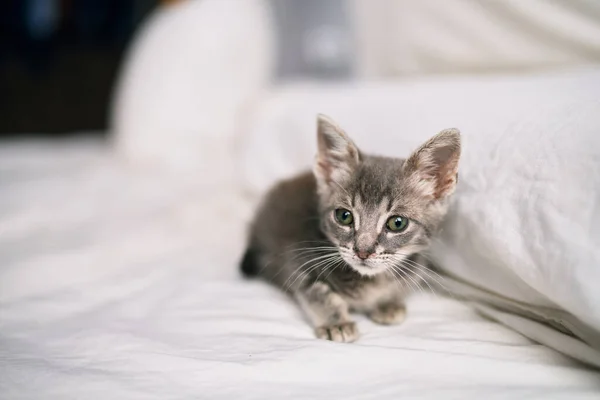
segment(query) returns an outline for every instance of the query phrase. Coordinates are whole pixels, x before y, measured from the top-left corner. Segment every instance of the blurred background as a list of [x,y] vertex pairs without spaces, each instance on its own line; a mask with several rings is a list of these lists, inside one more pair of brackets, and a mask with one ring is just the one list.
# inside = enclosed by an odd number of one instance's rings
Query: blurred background
[[5,0],[0,3],[0,136],[11,136],[27,134],[48,135],[62,135],[81,130],[92,130],[101,135],[105,130],[110,95],[124,50],[137,26],[151,10],[163,1],[157,0]]
[[[600,60],[600,46],[598,42],[599,8],[594,0],[516,2],[489,0],[484,2],[465,0],[447,2],[398,0],[365,1],[355,0],[267,0],[243,5],[224,0],[235,11],[248,14],[242,17],[247,23],[268,25],[255,29],[269,29],[271,47],[265,57],[271,57],[270,81],[278,83],[300,79],[325,80],[354,80],[400,78],[417,74],[452,74],[527,71],[590,63]],[[125,53],[135,33],[151,13],[164,14],[169,8],[200,0],[4,0],[0,6],[0,136],[31,135],[66,135],[82,131],[92,131],[104,136],[109,126],[110,104]],[[256,17],[258,7],[269,14],[268,21]],[[215,37],[212,41],[226,45],[227,39]],[[203,37],[187,38],[202,43]],[[202,35],[210,35],[210,29],[203,29]]]

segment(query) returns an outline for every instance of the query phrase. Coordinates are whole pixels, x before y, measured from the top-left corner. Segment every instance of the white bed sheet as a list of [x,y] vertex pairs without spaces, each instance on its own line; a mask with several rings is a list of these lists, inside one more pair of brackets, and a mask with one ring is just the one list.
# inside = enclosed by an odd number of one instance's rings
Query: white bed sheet
[[236,262],[243,247],[244,226],[252,206],[233,191],[234,185],[204,183],[196,177],[161,176],[157,171],[136,171],[120,163],[105,146],[92,140],[75,140],[65,143],[31,142],[0,145],[0,399],[226,399],[309,398],[313,399],[416,398],[474,399],[513,398],[599,398],[600,375],[481,316],[456,301],[420,294],[409,301],[409,317],[401,327],[380,327],[360,318],[361,340],[354,344],[339,344],[316,340],[296,308],[284,295],[259,282],[245,282],[238,278]]
[[452,278],[444,279],[443,286],[457,294],[505,309],[561,325],[583,340],[578,343],[567,337],[556,341],[554,330],[522,328],[515,318],[502,318],[513,328],[564,353],[600,368],[600,296],[596,282],[600,281],[600,219],[600,199],[600,68],[588,67],[542,73],[418,78],[388,82],[358,82],[354,84],[316,85],[306,82],[273,90],[260,104],[246,128],[240,153],[240,184],[257,193],[263,192],[277,180],[309,168],[316,150],[314,135],[316,113],[323,112],[333,117],[351,136],[361,149],[369,153],[405,157],[430,136],[444,128],[455,127],[461,129],[463,148],[460,165],[460,181],[442,235],[432,243],[431,258],[450,276],[484,289],[475,291]]

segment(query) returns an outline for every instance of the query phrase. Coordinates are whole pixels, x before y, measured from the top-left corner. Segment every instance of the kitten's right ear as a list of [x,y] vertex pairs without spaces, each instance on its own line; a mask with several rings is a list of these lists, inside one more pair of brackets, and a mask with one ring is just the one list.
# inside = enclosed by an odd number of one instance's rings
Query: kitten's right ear
[[331,119],[320,113],[317,118],[317,134],[318,150],[314,167],[314,173],[321,188],[325,188],[333,182],[340,184],[350,178],[354,170],[360,162],[360,153],[357,147],[341,128]]
[[453,193],[458,179],[458,166],[461,150],[461,139],[459,130],[453,128],[441,131],[415,151],[406,161],[403,168],[405,173],[412,182],[414,188],[418,190],[423,196],[435,199],[445,198]]

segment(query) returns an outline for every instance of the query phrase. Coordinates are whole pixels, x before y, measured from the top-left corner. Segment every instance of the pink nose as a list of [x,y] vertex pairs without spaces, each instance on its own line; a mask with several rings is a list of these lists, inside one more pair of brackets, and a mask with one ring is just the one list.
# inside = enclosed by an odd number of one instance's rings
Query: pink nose
[[373,253],[372,253],[368,251],[357,250],[356,253],[357,256],[362,260],[364,260],[370,257]]

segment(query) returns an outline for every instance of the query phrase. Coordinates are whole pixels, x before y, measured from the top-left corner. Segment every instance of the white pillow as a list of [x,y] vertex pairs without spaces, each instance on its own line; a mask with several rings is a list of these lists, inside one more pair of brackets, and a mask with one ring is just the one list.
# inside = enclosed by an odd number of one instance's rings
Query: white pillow
[[266,0],[204,0],[186,2],[169,6],[158,7],[138,32],[129,50],[115,89],[111,117],[111,130],[117,150],[129,163],[139,166],[150,166],[198,176],[218,183],[227,177],[232,163],[232,140],[238,119],[249,99],[257,95],[268,82],[271,74],[274,48],[270,10]]
[[566,310],[577,318],[563,326],[582,321],[600,333],[600,290],[596,287],[600,279],[600,82],[599,69],[536,76],[460,78],[409,83],[358,85],[354,87],[331,87],[299,86],[275,93],[257,114],[245,137],[240,156],[241,179],[248,189],[259,195],[277,179],[291,175],[311,165],[315,149],[315,114],[320,111],[335,118],[364,151],[403,157],[418,145],[443,128],[456,127],[462,131],[464,146],[460,169],[459,188],[441,240],[432,249],[433,258],[451,275],[517,302],[543,310]]

